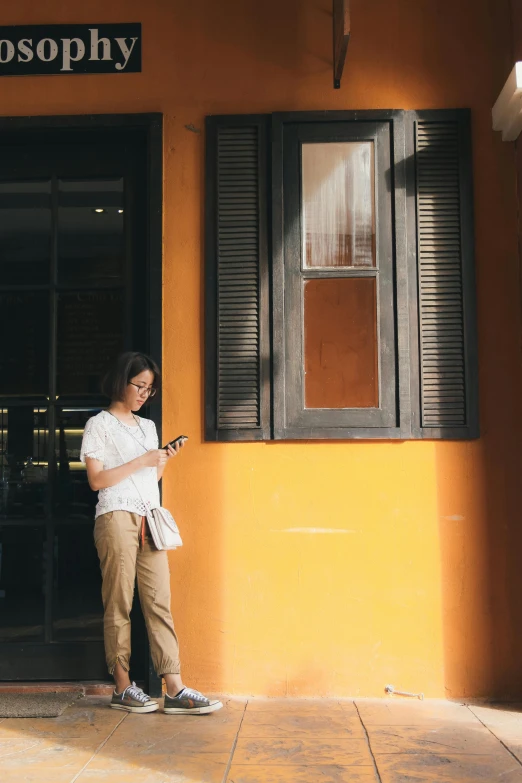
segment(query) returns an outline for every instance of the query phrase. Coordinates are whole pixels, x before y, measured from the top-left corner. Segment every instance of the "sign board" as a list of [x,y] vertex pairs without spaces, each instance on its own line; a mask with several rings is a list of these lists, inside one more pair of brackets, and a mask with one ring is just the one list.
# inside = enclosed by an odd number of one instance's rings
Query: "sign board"
[[95,74],[141,72],[141,23],[123,23],[119,24],[7,26],[0,27],[0,76],[74,74]]

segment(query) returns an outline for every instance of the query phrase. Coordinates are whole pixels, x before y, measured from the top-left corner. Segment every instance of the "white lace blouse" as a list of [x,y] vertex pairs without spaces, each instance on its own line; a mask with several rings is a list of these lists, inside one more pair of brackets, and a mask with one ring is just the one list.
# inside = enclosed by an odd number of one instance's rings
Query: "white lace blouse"
[[[118,467],[142,455],[147,451],[159,447],[155,424],[150,420],[135,416],[140,426],[133,427],[126,425],[107,411],[102,411],[87,421],[83,436],[80,458],[84,464],[87,457],[93,458],[103,463],[105,469]],[[148,509],[161,506],[156,466],[137,471],[133,475],[113,486],[99,491],[95,517],[112,511],[121,510],[137,513],[144,516]],[[146,507],[132,479],[139,485],[142,496],[146,502]]]

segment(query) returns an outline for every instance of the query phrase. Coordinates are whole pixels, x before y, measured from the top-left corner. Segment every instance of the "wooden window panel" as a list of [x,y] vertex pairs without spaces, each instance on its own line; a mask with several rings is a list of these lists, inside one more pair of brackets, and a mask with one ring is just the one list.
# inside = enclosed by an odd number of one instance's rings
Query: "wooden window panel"
[[270,438],[270,381],[267,234],[266,211],[267,198],[266,157],[267,117],[207,118],[207,133],[206,312],[206,350],[205,431],[207,440],[261,440]]
[[[284,350],[285,389],[283,407],[283,427],[276,432],[276,437],[320,437],[321,430],[339,430],[339,437],[343,436],[343,430],[355,427],[372,429],[397,426],[395,321],[393,283],[394,251],[392,225],[392,195],[386,180],[392,168],[390,127],[388,123],[352,122],[329,123],[289,123],[283,130],[283,208]],[[375,354],[376,358],[377,389],[373,397],[374,407],[367,404],[339,407],[310,408],[306,406],[305,379],[304,312],[303,285],[312,280],[339,281],[374,281],[377,302]],[[309,269],[306,263],[306,248],[302,224],[303,212],[301,208],[303,188],[302,153],[304,146],[314,144],[371,143],[375,150],[375,179],[370,184],[375,193],[375,266],[361,269],[352,262],[350,266]],[[359,385],[360,381],[352,372],[351,382]],[[351,399],[357,403],[356,396],[352,394]]]

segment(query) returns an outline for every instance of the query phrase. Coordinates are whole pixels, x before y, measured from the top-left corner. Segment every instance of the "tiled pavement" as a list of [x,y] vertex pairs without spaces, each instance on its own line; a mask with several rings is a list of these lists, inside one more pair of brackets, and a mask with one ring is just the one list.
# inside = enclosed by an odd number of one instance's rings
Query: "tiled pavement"
[[226,699],[224,710],[209,716],[168,716],[160,713],[138,716],[108,709],[106,697],[84,697],[55,719],[5,719],[0,722],[0,783],[226,783],[430,783],[470,783],[474,781],[522,783],[522,706],[476,706],[437,701],[383,700],[310,701]]

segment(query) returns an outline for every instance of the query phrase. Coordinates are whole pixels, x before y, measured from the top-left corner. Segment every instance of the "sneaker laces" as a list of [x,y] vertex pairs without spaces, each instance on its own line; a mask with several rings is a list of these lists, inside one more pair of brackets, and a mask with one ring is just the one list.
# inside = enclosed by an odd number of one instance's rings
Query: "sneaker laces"
[[132,684],[128,686],[123,692],[121,696],[122,700],[124,699],[126,694],[127,694],[132,698],[142,703],[146,703],[150,698],[146,693],[133,682]]
[[191,698],[197,700],[205,700],[206,702],[206,697],[198,691],[189,688],[185,688],[180,695],[180,698],[184,697]]

